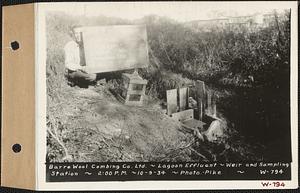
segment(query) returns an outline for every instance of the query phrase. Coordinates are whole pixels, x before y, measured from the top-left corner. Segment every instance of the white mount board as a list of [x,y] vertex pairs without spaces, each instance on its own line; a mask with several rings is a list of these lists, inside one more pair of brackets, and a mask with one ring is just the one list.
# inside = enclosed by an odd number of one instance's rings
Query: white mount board
[[114,25],[110,26],[103,26],[83,27],[79,29],[82,33],[82,37],[86,62],[86,68],[85,70],[89,73],[96,73],[116,71],[138,68],[143,68],[147,67],[149,62],[148,53],[146,26],[142,25]]

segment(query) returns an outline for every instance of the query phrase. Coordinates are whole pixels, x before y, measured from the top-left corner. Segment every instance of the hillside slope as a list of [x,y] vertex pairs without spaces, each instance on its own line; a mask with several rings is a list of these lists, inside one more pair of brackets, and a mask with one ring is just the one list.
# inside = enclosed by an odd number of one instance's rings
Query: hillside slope
[[168,117],[160,107],[152,102],[142,107],[126,106],[117,100],[109,91],[107,86],[97,86],[86,89],[75,87],[66,87],[65,93],[60,102],[48,108],[49,116],[49,124],[53,124],[56,120],[60,120],[57,126],[52,127],[48,125],[48,133],[53,137],[47,139],[57,141],[53,143],[49,141],[48,146],[48,157],[49,161],[78,161],[87,162],[91,161],[95,162],[108,161],[189,161],[191,152],[187,149],[193,142],[193,138],[191,134],[181,132],[179,123]]

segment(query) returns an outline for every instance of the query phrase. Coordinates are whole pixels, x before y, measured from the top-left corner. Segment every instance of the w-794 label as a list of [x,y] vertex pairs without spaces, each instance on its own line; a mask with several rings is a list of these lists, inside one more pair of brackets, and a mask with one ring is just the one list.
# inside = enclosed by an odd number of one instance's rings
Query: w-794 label
[[279,187],[277,188],[282,187],[286,186],[285,185],[285,184],[286,183],[282,182],[276,181],[278,182],[261,182],[261,185],[264,187]]
[[262,175],[269,174],[279,175],[284,173],[283,169],[263,169],[265,170],[260,170],[260,174]]

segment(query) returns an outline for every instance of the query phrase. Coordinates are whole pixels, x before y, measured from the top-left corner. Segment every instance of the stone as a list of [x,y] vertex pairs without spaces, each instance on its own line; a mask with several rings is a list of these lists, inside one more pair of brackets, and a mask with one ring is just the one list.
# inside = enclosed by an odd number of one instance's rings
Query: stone
[[106,79],[104,78],[99,80],[98,80],[96,85],[98,86],[102,85],[102,86],[106,84]]
[[217,141],[220,138],[224,135],[224,131],[226,127],[226,124],[224,123],[220,120],[214,120],[210,125],[207,131],[204,132],[204,134],[206,137],[208,141],[213,142]]

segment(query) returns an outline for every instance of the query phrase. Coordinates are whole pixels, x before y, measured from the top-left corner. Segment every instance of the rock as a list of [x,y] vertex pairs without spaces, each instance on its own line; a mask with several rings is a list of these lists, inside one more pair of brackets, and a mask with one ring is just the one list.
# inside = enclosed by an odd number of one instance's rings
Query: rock
[[102,86],[106,84],[106,79],[105,78],[103,79],[98,80],[96,85],[98,86],[102,85]]
[[204,132],[204,134],[206,137],[208,141],[213,142],[217,140],[224,135],[224,130],[226,127],[225,123],[221,122],[223,121],[218,120],[214,120],[210,125],[207,131]]

